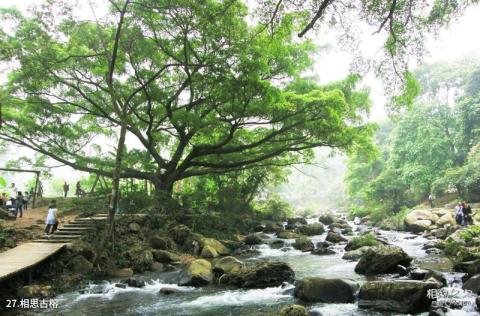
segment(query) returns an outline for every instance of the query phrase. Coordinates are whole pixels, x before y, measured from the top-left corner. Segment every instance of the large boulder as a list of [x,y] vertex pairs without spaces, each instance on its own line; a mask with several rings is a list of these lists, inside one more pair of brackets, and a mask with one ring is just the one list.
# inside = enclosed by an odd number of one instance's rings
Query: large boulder
[[473,277],[475,275],[480,273],[480,259],[476,259],[478,260],[466,261],[455,264],[454,268],[456,272],[457,271],[467,273],[469,277]]
[[305,218],[301,217],[296,217],[298,218],[291,218],[287,219],[287,224],[288,228],[292,229],[298,227],[302,226],[307,224],[307,220]]
[[347,241],[347,239],[339,233],[334,231],[329,231],[327,235],[325,240],[333,243],[337,243]]
[[408,266],[412,260],[400,247],[394,246],[381,245],[381,246],[372,247],[365,252],[360,259],[355,268],[355,272],[362,274],[378,274],[396,272],[396,265]]
[[190,238],[191,233],[190,228],[185,225],[178,225],[174,227],[169,231],[169,232],[172,239],[177,243],[181,245],[183,245],[188,238],[189,236]]
[[153,256],[156,261],[163,263],[170,263],[174,262],[181,261],[181,260],[180,256],[172,252],[164,250],[154,250],[153,252]]
[[175,249],[175,245],[174,241],[170,238],[164,236],[156,235],[152,237],[150,241],[150,245],[155,249],[167,250],[171,250]]
[[215,258],[219,256],[218,252],[212,247],[212,246],[208,245],[204,247],[203,246],[200,256],[204,258]]
[[364,246],[360,248],[354,250],[346,251],[342,257],[342,259],[355,261],[360,259],[371,247],[369,246]]
[[314,224],[310,224],[304,225],[298,228],[298,231],[302,234],[309,236],[320,235],[324,233],[325,231],[324,225],[320,223],[316,223]]
[[213,279],[213,275],[211,263],[204,259],[196,259],[189,263],[186,268],[182,271],[178,285],[183,286],[194,286],[196,287],[208,285]]
[[285,263],[281,262],[266,262],[234,272],[227,273],[220,277],[219,284],[239,287],[244,288],[262,288],[279,286],[286,282],[292,283],[294,281],[295,275],[294,271]]
[[298,250],[300,250],[304,252],[312,251],[314,249],[314,245],[312,241],[306,237],[302,236],[302,237],[296,239],[294,244],[293,245],[294,248]]
[[359,236],[354,237],[349,241],[345,247],[345,251],[349,251],[358,249],[365,246],[377,246],[384,243],[378,240],[377,240],[373,233],[367,233],[366,234]]
[[218,255],[229,255],[231,252],[228,248],[224,246],[221,242],[215,239],[211,238],[203,238],[200,240],[200,244],[202,248],[209,247],[215,251]]
[[245,237],[244,242],[247,245],[255,245],[263,243],[263,239],[261,238],[261,234],[259,233],[253,233],[255,234],[250,234]]
[[123,268],[121,269],[116,269],[110,270],[108,271],[108,275],[114,277],[129,277],[133,276],[134,272],[133,269],[129,268]]
[[439,218],[436,222],[436,225],[439,227],[443,227],[448,224],[449,224],[452,226],[458,226],[454,217],[451,213],[447,213]]
[[285,230],[283,225],[280,223],[269,221],[268,221],[264,223],[265,227],[263,230],[266,233],[277,233],[281,232]]
[[214,273],[218,276],[220,276],[227,273],[234,273],[239,272],[246,267],[245,266],[240,260],[239,260],[234,257],[230,256],[225,256],[227,257],[222,257],[217,259],[213,261],[213,269]]
[[321,214],[319,218],[319,222],[320,222],[326,225],[329,225],[335,222],[337,219],[334,215],[330,214]]
[[283,239],[295,239],[300,237],[301,235],[298,234],[294,232],[290,231],[284,231],[277,234],[277,237]]
[[355,293],[359,286],[351,280],[341,279],[331,279],[319,277],[310,277],[296,282],[295,285],[294,295],[302,300],[306,302],[342,303],[350,303],[354,301]]
[[427,295],[429,289],[438,289],[438,284],[431,282],[427,282],[411,280],[396,280],[394,281],[376,281],[366,282],[361,286],[358,297],[358,306],[361,308],[370,308],[383,311],[387,311],[401,313],[416,313],[428,311],[431,301]]
[[408,230],[416,233],[425,231],[430,230],[432,225],[439,219],[438,215],[434,214],[429,210],[414,210],[409,213],[405,216],[404,222],[405,226]]
[[284,306],[280,309],[279,316],[308,316],[308,314],[305,308],[306,307],[304,307],[300,305],[288,305]]
[[472,291],[474,293],[478,295],[480,295],[480,274],[476,274],[465,282],[463,286],[463,289]]

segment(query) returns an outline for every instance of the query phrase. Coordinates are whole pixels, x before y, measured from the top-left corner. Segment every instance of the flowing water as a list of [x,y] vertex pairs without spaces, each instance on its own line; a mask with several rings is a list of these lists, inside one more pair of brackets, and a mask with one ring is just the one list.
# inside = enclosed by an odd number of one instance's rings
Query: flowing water
[[[119,288],[114,285],[120,280],[112,280],[97,284],[92,284],[81,293],[77,291],[63,294],[57,297],[58,309],[45,312],[44,315],[119,315],[196,315],[200,316],[227,315],[275,315],[282,305],[296,303],[300,303],[312,311],[318,312],[324,316],[359,315],[396,315],[391,313],[384,313],[358,309],[356,304],[302,304],[293,297],[293,285],[260,289],[241,289],[229,290],[213,286],[201,288],[187,287],[180,287],[176,285],[179,272],[146,273],[138,278],[147,282],[145,288]],[[356,262],[348,261],[342,259],[344,245],[335,246],[336,255],[316,256],[293,249],[291,245],[295,240],[284,239],[286,247],[282,249],[273,249],[267,244],[257,246],[260,255],[244,260],[251,261],[282,261],[288,263],[296,273],[296,279],[312,276],[350,278],[360,283],[365,281],[365,277],[354,273]],[[379,231],[381,236],[390,243],[400,246],[411,256],[424,259],[428,256],[422,248],[427,239],[402,232]],[[448,311],[449,316],[479,315],[471,305],[459,310]],[[450,288],[461,287],[461,274],[446,273]],[[158,295],[159,290],[164,287],[179,289],[179,293],[168,295]],[[311,237],[314,243],[324,240],[326,234]]]

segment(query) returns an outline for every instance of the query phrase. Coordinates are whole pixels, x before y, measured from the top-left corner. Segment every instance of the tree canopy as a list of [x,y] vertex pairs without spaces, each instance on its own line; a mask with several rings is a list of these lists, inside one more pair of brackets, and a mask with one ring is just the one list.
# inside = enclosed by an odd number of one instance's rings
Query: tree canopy
[[151,180],[158,190],[170,191],[176,181],[195,176],[215,174],[265,166],[283,166],[312,158],[311,149],[321,145],[346,150],[370,147],[371,126],[362,120],[370,104],[367,91],[355,89],[360,77],[353,75],[340,82],[322,86],[301,78],[301,73],[311,65],[309,55],[315,47],[308,41],[295,41],[291,33],[297,29],[295,13],[287,15],[274,27],[246,23],[247,7],[236,1],[151,1],[112,1],[108,16],[93,21],[76,19],[67,5],[52,19],[52,9],[34,11],[32,17],[23,16],[15,9],[1,10],[1,20],[8,25],[0,33],[0,61],[15,65],[8,75],[8,82],[2,86],[0,102],[4,104],[0,138],[31,149],[76,169],[110,177],[115,165],[115,157],[104,144],[113,137],[122,125],[126,128],[127,146],[124,150],[120,176]]

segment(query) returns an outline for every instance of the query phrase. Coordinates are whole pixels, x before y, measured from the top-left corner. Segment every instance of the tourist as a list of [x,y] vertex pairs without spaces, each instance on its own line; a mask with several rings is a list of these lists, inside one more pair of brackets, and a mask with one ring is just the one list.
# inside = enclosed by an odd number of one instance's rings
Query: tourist
[[432,209],[434,207],[434,203],[435,197],[433,194],[430,194],[428,197],[429,202]]
[[23,199],[23,209],[26,210],[28,209],[28,205],[29,197],[28,191],[27,193],[26,191]]
[[56,201],[52,200],[48,208],[48,212],[46,220],[45,235],[48,236],[49,234],[53,234],[58,226],[57,211],[58,211],[56,207]]
[[75,194],[77,197],[81,197],[83,194],[83,190],[82,190],[80,181],[79,180],[76,184],[76,192]]
[[64,198],[66,198],[68,194],[69,188],[69,184],[65,181],[63,186],[64,194]]
[[466,226],[472,224],[473,224],[472,209],[470,205],[465,203],[462,203],[463,207],[462,211],[464,219],[464,226]]
[[10,190],[10,198],[11,200],[15,200],[18,192],[18,188],[16,187],[15,183],[11,183]]
[[463,219],[463,215],[462,204],[459,202],[455,208],[455,219],[458,225],[462,225]]
[[[16,203],[15,208],[16,218],[17,216],[21,218],[23,217],[23,200],[24,202],[23,196],[21,191],[18,191],[16,199]],[[17,215],[20,214],[20,216]]]

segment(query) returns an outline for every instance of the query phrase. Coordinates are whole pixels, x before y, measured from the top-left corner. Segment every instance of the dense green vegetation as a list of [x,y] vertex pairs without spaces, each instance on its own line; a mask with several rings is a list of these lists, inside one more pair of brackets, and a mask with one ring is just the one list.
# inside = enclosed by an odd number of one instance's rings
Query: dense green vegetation
[[480,100],[479,79],[480,69],[478,61],[469,61],[449,65],[441,64],[427,65],[418,70],[416,75],[422,91],[412,110],[392,118],[391,121],[380,124],[375,136],[378,149],[377,156],[373,160],[361,154],[351,155],[348,163],[349,171],[346,179],[354,214],[372,214],[376,220],[399,213],[406,208],[411,207],[424,201],[432,193],[438,197],[454,192],[462,199],[474,201],[480,200],[480,175],[478,166],[480,154]]

